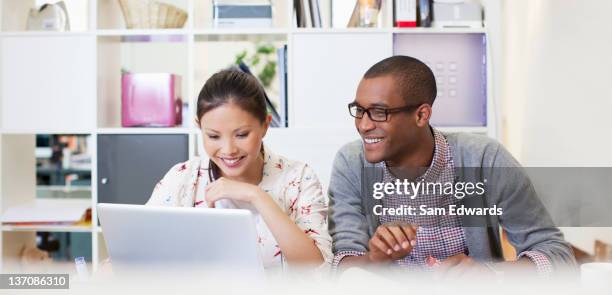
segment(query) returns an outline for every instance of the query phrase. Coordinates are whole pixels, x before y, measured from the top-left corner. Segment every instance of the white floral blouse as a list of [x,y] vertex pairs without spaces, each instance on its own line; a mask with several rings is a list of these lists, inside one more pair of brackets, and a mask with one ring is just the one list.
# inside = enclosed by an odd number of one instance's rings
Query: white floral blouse
[[[331,263],[333,256],[331,250],[331,238],[328,232],[327,218],[328,214],[328,196],[322,192],[322,187],[313,170],[304,163],[289,160],[281,156],[276,155],[264,146],[264,157],[263,178],[258,186],[270,195],[279,206],[314,242],[319,249],[327,264]],[[196,158],[180,163],[171,168],[163,178],[155,187],[151,196],[146,205],[163,206],[194,207],[206,207],[204,187],[209,183],[208,170],[208,158]],[[275,239],[259,213],[247,203],[223,199],[215,203],[215,208],[236,208],[252,210],[255,220],[261,256],[266,269],[281,267],[284,263],[283,256]]]

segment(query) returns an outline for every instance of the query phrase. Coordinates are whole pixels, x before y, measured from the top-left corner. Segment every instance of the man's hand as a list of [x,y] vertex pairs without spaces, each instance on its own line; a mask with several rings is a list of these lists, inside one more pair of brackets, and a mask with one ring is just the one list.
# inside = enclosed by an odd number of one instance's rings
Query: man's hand
[[417,226],[408,224],[385,224],[378,227],[373,237],[368,241],[369,251],[367,255],[369,262],[389,262],[395,260],[401,259],[408,255],[416,244],[416,234]]
[[470,257],[462,253],[449,257],[438,264],[434,266],[436,273],[443,278],[449,278],[453,279],[458,278],[473,277],[477,277],[481,278],[486,277],[494,277],[495,273],[486,266],[476,261]]

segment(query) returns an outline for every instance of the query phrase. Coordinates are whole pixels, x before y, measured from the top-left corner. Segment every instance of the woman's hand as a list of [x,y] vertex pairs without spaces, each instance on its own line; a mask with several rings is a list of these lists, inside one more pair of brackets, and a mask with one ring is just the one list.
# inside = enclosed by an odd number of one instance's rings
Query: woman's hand
[[209,207],[213,208],[215,202],[221,199],[229,199],[237,201],[247,202],[253,205],[258,201],[264,192],[257,186],[252,184],[236,181],[222,177],[217,180],[209,184],[205,188],[205,198]]

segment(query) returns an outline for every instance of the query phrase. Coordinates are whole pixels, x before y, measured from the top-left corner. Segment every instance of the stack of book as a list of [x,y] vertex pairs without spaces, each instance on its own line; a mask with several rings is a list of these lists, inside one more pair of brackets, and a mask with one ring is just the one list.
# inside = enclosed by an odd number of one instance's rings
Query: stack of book
[[213,26],[216,28],[267,28],[272,27],[273,23],[272,18],[272,6],[269,0],[251,1],[246,2],[243,0],[213,0]]
[[91,199],[36,199],[33,201],[9,207],[3,213],[0,219],[3,226],[12,226],[16,228],[23,227],[31,227],[70,226],[91,226]]
[[480,4],[463,0],[394,0],[394,27],[427,27],[450,28],[477,28],[482,27],[482,8]]

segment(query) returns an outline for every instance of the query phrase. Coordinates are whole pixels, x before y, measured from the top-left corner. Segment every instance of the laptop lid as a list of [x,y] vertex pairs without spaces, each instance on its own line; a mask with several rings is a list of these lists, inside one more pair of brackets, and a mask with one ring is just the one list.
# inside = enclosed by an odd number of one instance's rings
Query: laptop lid
[[113,270],[127,268],[138,268],[145,267],[151,270],[169,271],[177,268],[184,269],[191,268],[198,271],[221,270],[234,270],[248,272],[263,272],[263,266],[257,243],[257,235],[253,217],[250,211],[238,209],[224,209],[169,207],[99,203],[97,206],[98,214],[107,248],[111,258]]

